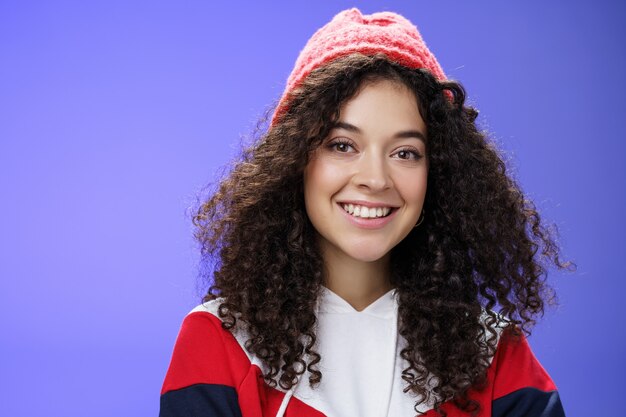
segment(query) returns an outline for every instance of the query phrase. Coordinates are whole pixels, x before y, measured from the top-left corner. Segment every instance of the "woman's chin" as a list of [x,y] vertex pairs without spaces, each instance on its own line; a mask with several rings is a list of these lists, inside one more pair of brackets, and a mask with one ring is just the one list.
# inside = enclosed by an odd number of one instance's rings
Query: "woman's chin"
[[367,263],[374,262],[378,261],[384,258],[390,251],[379,250],[381,249],[372,250],[371,248],[363,248],[362,250],[358,250],[358,248],[354,248],[346,253],[349,257],[356,261]]

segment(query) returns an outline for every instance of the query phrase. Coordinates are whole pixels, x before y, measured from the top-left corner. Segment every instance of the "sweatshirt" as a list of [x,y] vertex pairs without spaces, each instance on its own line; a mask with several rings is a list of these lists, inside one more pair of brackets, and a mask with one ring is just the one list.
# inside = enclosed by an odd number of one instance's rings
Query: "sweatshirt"
[[[408,363],[399,356],[407,341],[398,335],[398,306],[396,289],[392,289],[361,311],[357,311],[349,303],[324,286],[317,307],[316,350],[322,358],[317,365],[323,376],[319,386],[310,388],[307,371],[303,374],[296,385],[289,390],[269,386],[261,377],[266,368],[259,358],[245,350],[244,344],[248,337],[244,326],[229,330],[223,329],[217,311],[222,299],[216,299],[196,307],[185,317],[180,330],[161,392],[160,417],[357,417],[412,417],[417,415],[414,408],[417,399],[412,392],[404,392],[405,383],[400,375]],[[499,336],[498,345],[487,372],[487,386],[480,391],[472,390],[469,396],[481,404],[480,417],[563,417],[564,413],[555,384],[534,356],[525,338],[511,338],[506,331]],[[468,416],[449,402],[442,405],[450,417]],[[427,417],[438,416],[427,401],[417,409]]]

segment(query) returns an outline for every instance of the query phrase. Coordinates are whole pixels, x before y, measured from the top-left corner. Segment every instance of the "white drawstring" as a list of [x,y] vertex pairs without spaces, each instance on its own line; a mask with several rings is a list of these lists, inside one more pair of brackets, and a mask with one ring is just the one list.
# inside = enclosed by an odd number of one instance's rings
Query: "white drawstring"
[[276,417],[283,417],[290,399],[292,397],[295,387],[295,386],[288,391],[286,393],[282,401],[278,411],[276,415]]

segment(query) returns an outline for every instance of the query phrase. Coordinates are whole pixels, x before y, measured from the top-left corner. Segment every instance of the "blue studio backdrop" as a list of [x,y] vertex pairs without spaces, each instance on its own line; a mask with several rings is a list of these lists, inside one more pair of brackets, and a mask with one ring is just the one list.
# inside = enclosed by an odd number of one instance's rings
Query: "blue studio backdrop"
[[624,389],[626,316],[622,307],[626,281],[621,262],[625,257],[625,132],[625,3],[618,1],[325,1],[220,2],[202,1],[26,1],[0,1],[0,417],[156,416],[158,411],[159,392],[183,315],[199,302],[204,287],[197,282],[199,251],[193,239],[189,210],[199,192],[235,154],[262,114],[279,97],[298,53],[309,37],[339,11],[356,5],[365,13],[387,10],[399,12],[416,24],[449,77],[463,82],[471,103],[480,110],[479,121],[505,153],[512,173],[549,222],[558,225],[564,257],[578,264],[576,273],[550,273],[549,279],[559,294],[560,306],[549,310],[530,338],[534,351],[558,386],[568,416],[621,415]]

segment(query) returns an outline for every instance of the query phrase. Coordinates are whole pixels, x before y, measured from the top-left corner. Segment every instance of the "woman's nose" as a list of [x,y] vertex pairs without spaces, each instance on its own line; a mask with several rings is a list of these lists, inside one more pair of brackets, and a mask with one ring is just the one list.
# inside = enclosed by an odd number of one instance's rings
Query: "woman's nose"
[[368,188],[372,191],[381,191],[391,187],[392,182],[389,174],[389,170],[385,158],[370,152],[370,155],[364,155],[359,161],[356,167],[356,171],[353,176],[353,182],[356,186]]

